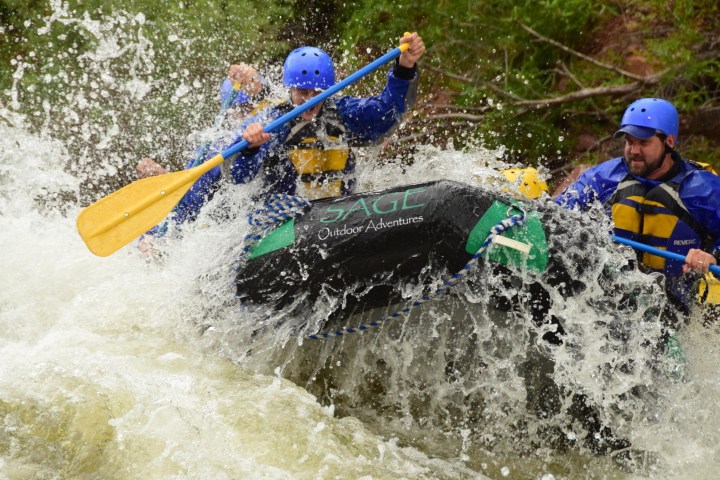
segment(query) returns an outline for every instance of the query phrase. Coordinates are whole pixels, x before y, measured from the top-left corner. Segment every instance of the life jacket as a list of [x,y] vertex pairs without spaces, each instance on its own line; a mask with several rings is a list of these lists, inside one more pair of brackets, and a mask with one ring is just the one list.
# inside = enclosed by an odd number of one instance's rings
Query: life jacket
[[317,117],[310,121],[299,120],[291,125],[289,134],[283,143],[286,148],[287,156],[297,172],[300,181],[298,185],[297,194],[305,198],[312,199],[337,196],[351,192],[354,182],[346,177],[354,170],[354,158],[346,140],[346,128],[341,119],[336,106],[333,102],[327,102]]
[[[706,169],[714,173],[709,165],[686,161],[674,155],[675,161],[685,161],[695,168],[685,169],[668,181],[649,189],[629,174],[621,181],[609,199],[605,202],[605,207],[610,209],[615,226],[615,235],[627,238],[664,250],[685,256],[691,248],[699,248],[707,251],[712,249],[713,239],[704,227],[694,219],[680,197],[679,190],[682,183],[689,175],[700,169]],[[646,269],[664,273],[678,297],[687,297],[688,290],[686,281],[679,280],[682,275],[683,262],[670,260],[647,253],[643,253],[638,255],[641,263]],[[713,297],[718,293],[714,292]]]

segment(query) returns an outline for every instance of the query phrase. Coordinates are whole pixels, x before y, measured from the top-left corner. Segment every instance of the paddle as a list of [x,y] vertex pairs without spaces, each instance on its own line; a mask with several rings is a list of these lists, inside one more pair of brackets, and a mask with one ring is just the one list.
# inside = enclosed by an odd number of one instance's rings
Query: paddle
[[[138,180],[102,198],[81,211],[77,220],[77,230],[91,252],[99,256],[107,256],[113,253],[157,224],[166,217],[192,186],[201,176],[220,164],[226,159],[247,148],[249,144],[245,139],[203,163],[189,169]],[[400,56],[410,45],[406,43],[394,49],[264,127],[265,132],[272,133],[286,123],[322,102],[334,94],[392,60]]]
[[[685,263],[685,256],[676,253],[663,250],[638,242],[614,235],[610,238],[616,243],[623,244],[631,247],[636,250],[644,252],[671,260],[679,261]],[[710,265],[709,271],[717,275],[720,275],[720,266],[716,265]]]

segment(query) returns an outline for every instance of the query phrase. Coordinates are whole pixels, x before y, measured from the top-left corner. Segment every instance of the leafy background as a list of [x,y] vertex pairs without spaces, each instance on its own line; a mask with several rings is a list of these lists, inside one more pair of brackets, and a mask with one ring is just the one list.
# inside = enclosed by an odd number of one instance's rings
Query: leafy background
[[[194,140],[187,133],[208,126],[217,111],[217,87],[229,64],[243,61],[267,68],[280,66],[287,51],[303,43],[325,47],[337,60],[340,77],[390,49],[403,31],[419,31],[429,49],[420,64],[422,82],[418,108],[385,151],[410,163],[415,145],[425,143],[461,147],[481,143],[490,148],[503,148],[508,161],[544,166],[559,179],[578,163],[594,163],[619,154],[620,145],[610,138],[626,106],[638,97],[655,96],[672,100],[681,112],[680,151],[687,157],[720,166],[720,10],[716,0],[629,0],[617,1],[563,0],[519,1],[433,0],[398,1],[388,0],[267,0],[263,2],[208,0],[167,3],[156,0],[79,1],[1,0],[0,7],[0,97],[3,105],[28,115],[34,127],[67,140],[75,160],[68,168],[77,172],[97,168],[101,161],[106,175],[121,183],[134,179],[128,165],[149,153],[180,169]],[[375,92],[385,79],[377,75],[351,88],[351,94]],[[108,182],[100,176],[95,180],[98,186]],[[97,51],[112,52],[99,58]]]

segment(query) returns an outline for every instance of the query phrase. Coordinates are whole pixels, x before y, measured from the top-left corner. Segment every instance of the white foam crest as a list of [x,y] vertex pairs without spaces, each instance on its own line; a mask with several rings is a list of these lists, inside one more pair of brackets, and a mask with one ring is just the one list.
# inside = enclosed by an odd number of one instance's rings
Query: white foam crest
[[[17,130],[4,128],[2,139],[11,138],[25,150],[35,149],[45,154],[47,177],[19,168],[13,178],[10,212],[0,213],[0,244],[5,272],[0,283],[0,404],[5,430],[23,450],[4,453],[0,472],[19,479],[61,471],[71,475],[80,468],[105,478],[188,476],[195,478],[300,478],[320,471],[329,477],[351,474],[385,478],[470,478],[472,473],[461,466],[435,460],[376,436],[354,418],[336,419],[307,392],[275,377],[254,374],[222,358],[221,352],[206,351],[198,338],[200,319],[192,317],[209,301],[200,297],[195,275],[208,274],[208,266],[228,265],[222,253],[232,231],[197,227],[163,264],[149,264],[130,246],[107,258],[96,258],[86,250],[73,226],[78,207],[71,208],[67,215],[49,214],[24,198],[27,186],[48,180],[53,172],[62,180],[63,150],[54,143]],[[214,292],[208,303],[218,302],[223,292]]]

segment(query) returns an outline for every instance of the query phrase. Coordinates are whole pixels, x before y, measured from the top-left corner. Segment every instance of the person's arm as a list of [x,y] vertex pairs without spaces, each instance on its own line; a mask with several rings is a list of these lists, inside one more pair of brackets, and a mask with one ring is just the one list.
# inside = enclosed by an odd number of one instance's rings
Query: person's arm
[[698,249],[691,249],[686,256],[686,261],[683,271],[695,270],[703,273],[707,272],[710,265],[715,264],[720,264],[720,177],[709,172],[699,171],[690,176],[683,184],[679,193],[683,203],[693,217],[704,227],[714,240],[709,252]]
[[284,105],[267,108],[256,115],[246,120],[238,130],[240,133],[234,142],[230,144],[228,148],[244,140],[248,141],[250,145],[234,157],[225,161],[229,167],[230,181],[237,184],[247,183],[258,175],[265,159],[273,149],[277,148],[279,143],[288,135],[287,124],[281,127],[271,134],[264,132],[264,127],[282,115],[288,107]]
[[[204,204],[210,200],[219,187],[219,182],[223,175],[223,167],[217,166],[206,173],[197,180],[180,201],[175,210],[174,217],[175,223],[182,223],[195,218]],[[224,161],[230,165],[231,180],[235,183],[246,183],[253,179],[259,171],[261,163],[260,148],[247,148],[233,157]],[[244,139],[240,134],[233,142],[226,146],[216,145],[203,151],[198,151],[186,166],[186,169],[195,166],[197,156],[202,156],[202,161],[197,163],[198,165],[230,147],[240,142]]]
[[574,183],[569,186],[555,199],[555,203],[567,209],[588,210],[594,202],[605,203],[609,199],[616,189],[618,184],[629,174],[622,157],[619,157],[599,164],[582,173]]
[[590,208],[590,206],[597,198],[597,193],[592,184],[592,176],[588,173],[593,169],[580,175],[574,183],[565,188],[561,194],[555,198],[555,203],[566,209],[573,210],[579,210],[584,211]]
[[159,164],[151,157],[145,157],[140,161],[139,161],[136,167],[136,171],[138,179],[146,178],[149,177],[168,173],[168,170],[163,167]]
[[252,97],[258,94],[262,88],[262,84],[260,76],[257,70],[250,65],[242,63],[230,65],[227,76],[221,85],[220,91],[221,107],[222,111],[232,106],[241,105],[250,103]]
[[401,44],[409,44],[409,48],[401,54],[390,73],[385,87],[380,95],[367,98],[343,97],[337,100],[338,109],[344,123],[348,128],[354,140],[361,142],[376,142],[399,125],[406,112],[410,110],[415,104],[418,80],[417,67],[416,63],[426,50],[421,37],[415,33],[404,37],[400,40]]
[[337,100],[338,111],[353,140],[359,142],[375,142],[392,131],[402,120],[406,112],[411,109],[415,101],[417,86],[417,77],[414,71],[412,79],[401,78],[402,73],[397,73],[398,66],[395,66],[389,76],[383,92],[379,95],[367,98],[343,97]]
[[210,170],[199,178],[182,198],[176,207],[173,216],[173,220],[177,223],[182,223],[193,220],[197,217],[202,207],[212,196],[219,187],[219,181],[221,177],[221,171],[219,166]]

